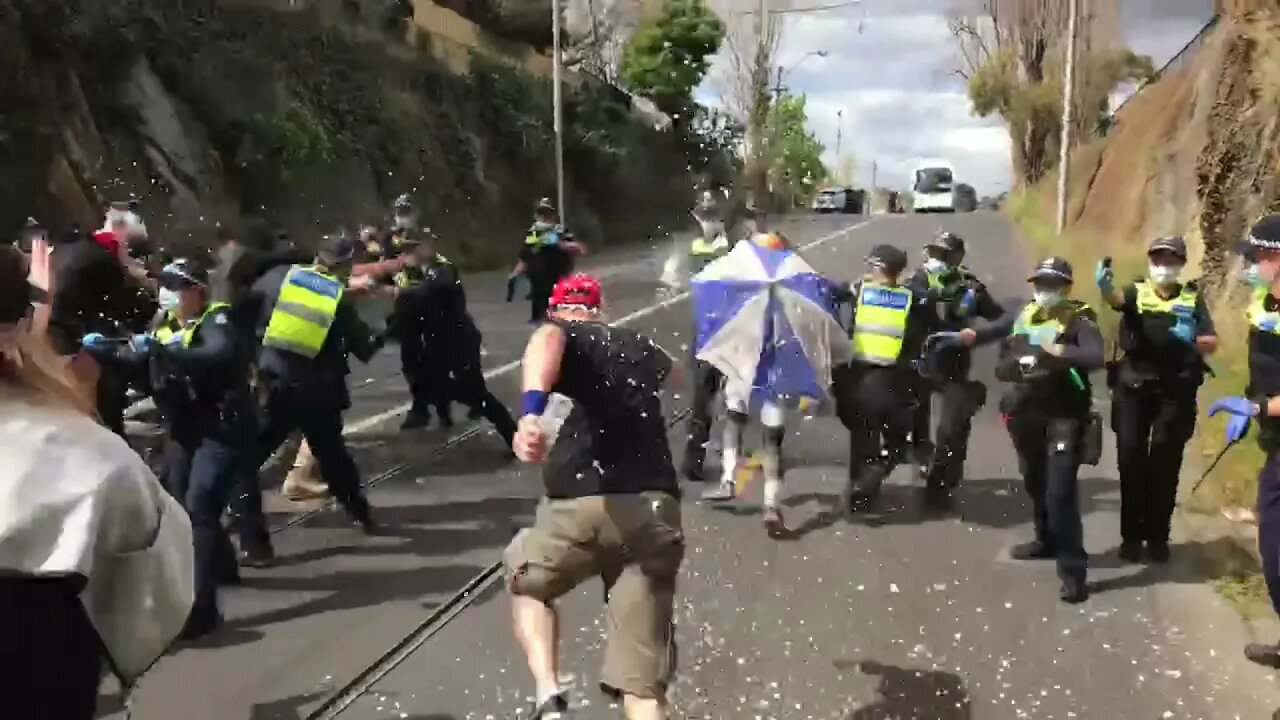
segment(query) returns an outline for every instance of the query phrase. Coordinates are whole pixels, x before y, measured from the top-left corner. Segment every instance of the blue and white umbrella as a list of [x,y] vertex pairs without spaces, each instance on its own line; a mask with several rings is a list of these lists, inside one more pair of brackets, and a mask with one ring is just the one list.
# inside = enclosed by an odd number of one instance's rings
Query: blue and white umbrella
[[813,401],[826,401],[832,368],[851,360],[852,346],[836,317],[835,284],[815,272],[794,250],[767,248],[746,240],[691,279],[691,297],[696,320],[695,356],[722,371],[730,388],[750,388],[753,407],[766,400],[787,403],[804,398]]

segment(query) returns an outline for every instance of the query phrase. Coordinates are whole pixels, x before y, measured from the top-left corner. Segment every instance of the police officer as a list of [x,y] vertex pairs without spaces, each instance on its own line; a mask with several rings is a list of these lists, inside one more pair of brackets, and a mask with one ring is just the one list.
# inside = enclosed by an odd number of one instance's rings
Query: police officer
[[542,198],[534,208],[534,221],[525,237],[518,268],[515,274],[523,273],[530,283],[530,322],[540,322],[545,319],[550,294],[557,281],[571,273],[574,265],[574,256],[581,251],[581,247],[559,222],[557,211],[548,198]]
[[517,425],[505,406],[488,391],[481,363],[481,334],[467,308],[465,289],[455,266],[435,249],[428,234],[418,238],[410,254],[411,268],[417,268],[423,279],[412,284],[402,283],[396,300],[406,314],[405,322],[412,327],[411,334],[422,338],[432,375],[427,381],[434,384],[443,405],[438,405],[442,423],[449,422],[448,403],[456,401],[470,407],[472,419],[483,417],[492,423],[509,448]]
[[[1257,482],[1258,543],[1263,574],[1274,611],[1280,615],[1280,215],[1270,215],[1256,222],[1240,250],[1250,264],[1248,276],[1254,290],[1246,314],[1250,328],[1248,339],[1249,380],[1243,396],[1222,398],[1210,406],[1209,415],[1227,414],[1226,439],[1229,443],[1240,442],[1246,435],[1254,419],[1259,425],[1258,441],[1266,457]],[[1270,644],[1256,643],[1245,647],[1245,656],[1254,663],[1280,669],[1280,643]]]
[[431,306],[431,293],[426,284],[438,268],[448,265],[448,260],[435,253],[417,237],[402,236],[397,250],[404,253],[408,263],[393,276],[396,289],[395,308],[389,326],[395,338],[399,341],[402,370],[410,390],[411,406],[402,425],[402,431],[427,427],[430,423],[432,406],[443,428],[449,428],[453,426],[447,394],[449,374],[448,350],[431,336],[440,323],[434,321],[442,309]]
[[842,494],[842,505],[849,512],[867,508],[877,496],[884,481],[901,459],[914,408],[918,377],[915,365],[927,334],[936,329],[924,298],[900,281],[908,261],[905,251],[886,243],[873,248],[867,259],[869,274],[849,286],[838,298],[854,306],[850,336],[853,348],[853,361],[832,371],[837,414],[850,433],[849,477]]
[[360,318],[344,287],[358,249],[355,241],[342,235],[326,238],[313,264],[274,268],[254,283],[248,299],[258,320],[256,329],[261,349],[258,356],[259,393],[265,396],[265,426],[259,434],[257,467],[267,460],[294,430],[301,430],[334,497],[367,532],[377,531],[369,505],[361,490],[358,470],[343,438],[343,411],[351,405],[345,378],[350,372],[346,358],[348,352],[367,363],[381,346],[382,342]]
[[[917,462],[926,478],[927,496],[932,504],[945,502],[962,478],[973,417],[985,402],[986,388],[982,383],[969,379],[972,347],[1002,339],[1011,324],[1002,322],[1008,314],[979,279],[962,264],[966,249],[964,240],[955,234],[942,232],[926,245],[924,264],[906,283],[918,297],[926,298],[933,325],[940,330],[928,347],[923,362],[912,433]],[[939,393],[941,417],[938,424],[936,448],[930,441],[932,427],[931,394]],[[978,318],[988,322],[982,329],[973,327]]]
[[[695,358],[692,373],[693,397],[689,422],[689,433],[680,473],[693,482],[705,482],[704,470],[705,456],[714,416],[714,401],[723,381],[723,375],[710,364]],[[713,261],[727,254],[731,247],[726,235],[724,226],[710,192],[706,192],[693,214],[700,226],[700,235],[691,241],[689,249],[689,275],[695,275]]]
[[1082,302],[1069,298],[1074,276],[1067,260],[1052,256],[1039,264],[1029,279],[1034,288],[1034,298],[1018,315],[1011,334],[1002,346],[995,374],[999,380],[1013,384],[1001,402],[1026,488],[1033,501],[1035,540],[1013,548],[1012,557],[1022,560],[1056,558],[1061,587],[1060,598],[1067,603],[1081,603],[1089,596],[1086,584],[1087,556],[1083,546],[1078,480],[1092,408],[1090,374],[1104,366],[1103,343],[1094,311]]
[[1170,520],[1174,508],[1185,446],[1194,431],[1197,412],[1196,393],[1204,378],[1204,357],[1217,349],[1218,341],[1209,310],[1195,282],[1179,283],[1179,276],[1187,261],[1186,243],[1179,237],[1156,238],[1148,249],[1148,276],[1122,288],[1115,288],[1113,268],[1106,260],[1099,262],[1094,275],[1105,302],[1121,314],[1119,346],[1125,355],[1108,379],[1113,392],[1112,423],[1116,436],[1121,492],[1121,558],[1129,562],[1142,561],[1144,548],[1153,562],[1162,563],[1169,559]]
[[150,354],[154,394],[167,426],[164,479],[167,489],[186,507],[192,523],[196,566],[195,599],[184,634],[187,638],[201,637],[215,630],[221,623],[216,590],[220,582],[238,580],[235,552],[220,520],[240,473],[256,474],[256,465],[250,465],[254,455],[254,409],[249,387],[247,357],[231,318],[230,305],[209,302],[208,269],[194,261],[180,260],[163,267],[159,279],[159,302],[167,314],[153,334],[134,337],[134,347]]

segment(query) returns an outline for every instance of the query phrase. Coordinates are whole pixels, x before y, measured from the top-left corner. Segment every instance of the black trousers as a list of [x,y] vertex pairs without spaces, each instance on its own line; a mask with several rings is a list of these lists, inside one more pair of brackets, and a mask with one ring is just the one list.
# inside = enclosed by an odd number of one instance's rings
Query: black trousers
[[1087,554],[1084,548],[1078,477],[1080,462],[1080,448],[1085,420],[1017,416],[1009,418],[1007,426],[1016,452],[1025,487],[1032,500],[1035,539],[1056,554],[1058,576],[1065,581],[1083,582],[1087,571]]
[[1167,545],[1185,448],[1194,431],[1197,413],[1196,388],[1147,384],[1136,386],[1120,383],[1113,390],[1112,424],[1116,437],[1121,490],[1121,541],[1128,544]]
[[426,415],[433,406],[442,421],[448,421],[450,416],[449,378],[450,370],[448,361],[441,349],[432,349],[421,329],[414,328],[402,331],[400,350],[402,370],[410,391],[412,405],[409,414]]
[[700,473],[704,467],[706,452],[715,416],[715,398],[721,387],[723,376],[713,365],[695,359],[692,374],[692,392],[693,396],[688,424],[688,437],[685,450],[685,467]]
[[884,481],[900,461],[915,412],[916,389],[906,372],[897,367],[883,368],[855,364],[837,367],[832,374],[837,414],[843,424],[849,431],[849,473],[850,493],[854,499],[871,499],[878,495]]
[[8,720],[92,720],[95,716],[100,681],[105,667],[102,644],[85,611],[79,596],[84,587],[84,578],[0,577],[0,659],[5,670],[0,675],[0,691],[6,699],[2,715]]
[[[913,420],[913,434],[917,445],[929,444],[933,445],[933,460],[927,481],[930,487],[952,489],[959,484],[963,476],[973,418],[986,402],[987,389],[982,383],[964,378],[935,381],[921,378]],[[939,399],[939,415],[936,434],[932,424],[932,397],[935,393]]]
[[516,429],[516,423],[510,412],[488,389],[484,376],[478,342],[472,348],[468,342],[468,348],[454,354],[455,360],[447,379],[449,384],[447,390],[449,398],[469,407],[491,423],[510,448]]

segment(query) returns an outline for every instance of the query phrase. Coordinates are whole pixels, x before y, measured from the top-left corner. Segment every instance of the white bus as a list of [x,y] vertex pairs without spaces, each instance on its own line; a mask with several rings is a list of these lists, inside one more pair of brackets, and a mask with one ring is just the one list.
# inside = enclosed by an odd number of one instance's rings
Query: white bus
[[916,213],[925,212],[955,212],[955,206],[953,168],[947,160],[928,160],[917,165],[911,179],[911,189],[912,211]]

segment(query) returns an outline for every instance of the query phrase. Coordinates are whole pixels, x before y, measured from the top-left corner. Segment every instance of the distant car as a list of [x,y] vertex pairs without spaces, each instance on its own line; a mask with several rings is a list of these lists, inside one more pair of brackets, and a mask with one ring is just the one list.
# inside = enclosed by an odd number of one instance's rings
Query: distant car
[[975,189],[969,184],[959,183],[954,186],[954,197],[953,201],[956,212],[974,212],[978,207],[978,201]]
[[822,190],[815,196],[812,205],[813,211],[817,213],[860,213],[862,209],[862,193],[851,188],[836,187]]

